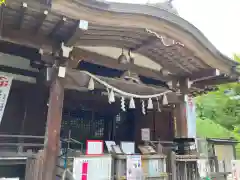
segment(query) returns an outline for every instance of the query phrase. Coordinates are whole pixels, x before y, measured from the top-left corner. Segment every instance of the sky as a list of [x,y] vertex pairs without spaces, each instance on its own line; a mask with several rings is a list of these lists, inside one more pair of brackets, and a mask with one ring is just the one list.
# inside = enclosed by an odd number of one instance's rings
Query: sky
[[[177,10],[181,17],[193,24],[196,27],[206,36],[215,47],[227,56],[232,57],[233,53],[240,54],[240,0],[174,0],[173,3],[174,6]],[[108,0],[106,1],[122,2],[127,3],[130,1],[133,3],[138,3],[140,4],[148,2],[160,2],[163,0]]]

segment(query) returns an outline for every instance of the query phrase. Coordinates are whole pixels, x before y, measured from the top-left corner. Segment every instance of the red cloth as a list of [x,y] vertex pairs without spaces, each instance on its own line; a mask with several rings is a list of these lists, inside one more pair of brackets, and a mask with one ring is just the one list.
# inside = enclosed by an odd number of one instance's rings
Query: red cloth
[[83,162],[82,165],[82,176],[81,180],[87,180],[88,178],[87,179],[88,169],[88,162]]

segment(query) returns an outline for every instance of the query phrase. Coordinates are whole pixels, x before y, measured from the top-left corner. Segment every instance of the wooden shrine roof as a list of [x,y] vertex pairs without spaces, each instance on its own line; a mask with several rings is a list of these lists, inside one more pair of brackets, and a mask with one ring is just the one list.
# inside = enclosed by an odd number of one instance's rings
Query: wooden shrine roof
[[[161,77],[159,70],[164,69],[169,71],[173,76],[178,77],[180,76],[189,77],[202,73],[212,69],[219,69],[227,81],[233,81],[237,79],[238,73],[234,71],[236,63],[219,52],[204,36],[201,32],[192,25],[168,9],[160,7],[156,7],[145,5],[111,3],[101,2],[93,0],[56,0],[48,1],[47,5],[39,0],[25,0],[24,2],[19,0],[7,0],[7,5],[1,9],[1,22],[0,31],[2,40],[40,49],[41,48],[50,52],[57,43],[62,42],[69,46],[74,46],[75,59],[88,59],[93,63],[107,66],[107,67],[126,70],[129,65],[119,65],[116,60],[112,57],[111,50],[107,51],[110,47],[120,48],[118,56],[122,47],[144,57],[136,56],[135,61],[143,61],[133,66],[134,71],[140,75],[148,76],[152,78],[165,81],[169,81],[168,77]],[[84,31],[79,28],[80,19],[89,21],[88,30]],[[93,47],[104,47],[105,51],[96,53]],[[218,82],[218,78],[211,77],[213,84]],[[83,58],[81,52],[86,51]],[[141,66],[141,64],[145,65],[150,63],[150,66]]]

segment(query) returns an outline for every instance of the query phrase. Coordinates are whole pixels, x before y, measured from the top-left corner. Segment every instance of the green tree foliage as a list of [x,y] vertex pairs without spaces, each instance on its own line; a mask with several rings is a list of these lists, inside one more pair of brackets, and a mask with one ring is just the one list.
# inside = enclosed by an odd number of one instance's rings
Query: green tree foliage
[[[236,82],[237,83],[232,83],[221,85],[219,86],[219,90],[214,92],[211,92],[206,95],[196,98],[197,105],[197,109],[198,117],[203,120],[205,119],[209,119],[231,131],[238,129],[240,134],[240,84]],[[235,59],[236,60],[240,62],[240,57],[236,55],[235,56],[234,55]]]
[[[212,92],[202,96],[196,98],[197,112],[198,117],[197,122],[197,134],[199,137],[222,138],[228,138],[232,137],[240,142],[240,83],[231,83],[229,84],[220,85],[218,91]],[[237,158],[240,159],[240,143],[236,146]],[[234,59],[240,63],[240,56],[234,55]]]
[[197,127],[197,135],[200,137],[205,138],[209,137],[216,138],[229,138],[234,136],[233,132],[230,131],[220,125],[209,119],[203,119],[205,120],[199,119],[198,118],[196,123]]

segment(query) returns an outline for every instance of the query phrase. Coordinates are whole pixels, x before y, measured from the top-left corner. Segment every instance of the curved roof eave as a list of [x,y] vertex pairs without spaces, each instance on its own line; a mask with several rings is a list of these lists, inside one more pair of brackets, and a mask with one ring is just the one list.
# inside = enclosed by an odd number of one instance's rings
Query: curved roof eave
[[68,0],[53,0],[52,5],[52,10],[60,13],[68,17],[76,19],[83,19],[96,24],[118,27],[139,28],[146,28],[154,31],[163,33],[170,37],[175,39],[183,43],[186,47],[192,51],[194,55],[198,57],[204,61],[212,67],[218,69],[223,72],[228,74],[232,74],[233,68],[237,63],[226,56],[216,49],[213,45],[198,29],[188,22],[175,14],[163,9],[156,7],[145,5],[132,4],[101,2],[93,0],[72,0],[70,4]]

